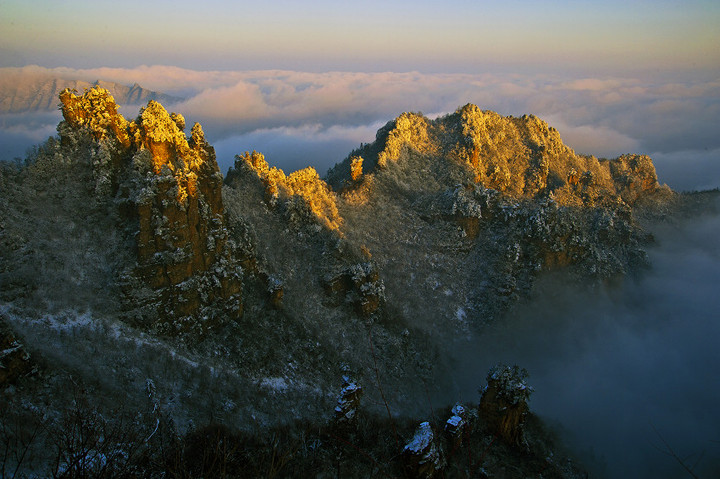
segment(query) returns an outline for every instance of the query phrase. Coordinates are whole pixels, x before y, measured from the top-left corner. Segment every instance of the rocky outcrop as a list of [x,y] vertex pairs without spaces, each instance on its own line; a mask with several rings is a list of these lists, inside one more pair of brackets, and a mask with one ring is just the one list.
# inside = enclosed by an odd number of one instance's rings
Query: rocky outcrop
[[335,421],[339,424],[355,424],[357,421],[357,412],[360,400],[363,394],[363,389],[357,383],[346,376],[344,376],[341,390],[337,400],[337,405],[335,408]]
[[523,428],[529,409],[527,402],[534,389],[526,384],[527,371],[514,366],[498,365],[490,370],[487,376],[487,385],[482,393],[479,409],[481,416],[485,421],[489,430],[500,437],[505,442],[512,445],[521,445],[524,439],[523,434]]
[[328,172],[328,182],[337,188],[357,183],[357,158],[363,158],[363,171],[365,175],[399,160],[410,153],[433,157],[441,157],[447,161],[467,166],[475,183],[517,198],[536,198],[552,194],[562,205],[590,205],[613,203],[621,200],[632,205],[642,194],[651,193],[659,188],[654,167],[648,156],[626,155],[613,160],[600,160],[594,157],[579,155],[564,144],[557,130],[533,115],[518,117],[504,117],[492,111],[483,110],[469,103],[450,115],[430,120],[420,114],[404,113],[378,131],[376,141],[352,152],[345,161],[337,165]]
[[489,219],[497,212],[494,206],[496,202],[497,192],[474,183],[456,186],[430,198],[424,206],[425,216],[438,218],[454,222],[460,226],[469,238],[474,239],[480,233],[480,220]]
[[[129,122],[118,112],[118,107],[114,99],[106,89],[93,88],[79,96],[68,89],[63,90],[59,95],[63,117],[67,126],[73,129],[84,129],[90,132],[93,138],[97,141],[105,140],[116,141],[122,148],[130,148]],[[69,135],[63,135],[63,129],[65,125],[60,125],[61,138],[67,140]]]
[[60,94],[65,121],[59,127],[62,142],[78,142],[87,134],[94,142],[95,156],[105,160],[93,163],[98,193],[112,198],[122,206],[122,214],[137,222],[136,242],[137,264],[131,275],[126,276],[126,288],[136,321],[167,333],[200,331],[241,314],[241,270],[234,259],[234,244],[230,241],[225,223],[222,190],[223,179],[216,162],[214,150],[207,142],[199,124],[193,125],[189,139],[184,133],[185,121],[181,115],[168,113],[158,102],[150,101],[135,121],[128,122],[118,112],[113,97],[104,89],[92,88],[79,97],[67,89]]
[[421,478],[428,479],[436,476],[442,469],[443,465],[441,451],[429,422],[423,422],[417,428],[411,441],[404,446],[402,455],[405,463],[405,469],[408,477]]
[[285,176],[284,170],[274,167],[270,167],[262,154],[254,151],[236,156],[235,167],[228,172],[228,182],[230,182],[240,169],[246,169],[252,171],[262,182],[265,188],[267,202],[274,207],[282,205],[287,209],[290,215],[303,217],[312,222],[313,221],[330,230],[335,231],[339,229],[342,223],[342,219],[338,211],[336,196],[332,190],[320,177],[314,168],[308,167]]
[[429,125],[429,120],[420,114],[412,113],[404,113],[395,120],[385,125],[386,126],[377,132],[377,139],[384,143],[384,147],[377,157],[377,166],[383,168],[390,162],[398,160],[403,152],[410,149],[425,153],[433,150],[428,133]]
[[377,269],[372,263],[367,262],[354,265],[338,273],[327,275],[324,280],[325,293],[332,299],[335,304],[339,304],[344,301],[352,303],[358,313],[364,316],[368,316],[376,312],[382,304],[385,298],[385,287]]
[[466,418],[468,415],[467,410],[460,403],[455,404],[451,410],[451,417],[447,419],[444,429],[449,441],[453,446],[454,450],[462,445],[463,435],[465,433],[468,426],[468,422]]
[[653,192],[658,189],[658,180],[656,171],[651,159],[645,155],[623,155],[612,161],[608,162],[611,174],[618,192],[626,203],[633,204],[645,195]]

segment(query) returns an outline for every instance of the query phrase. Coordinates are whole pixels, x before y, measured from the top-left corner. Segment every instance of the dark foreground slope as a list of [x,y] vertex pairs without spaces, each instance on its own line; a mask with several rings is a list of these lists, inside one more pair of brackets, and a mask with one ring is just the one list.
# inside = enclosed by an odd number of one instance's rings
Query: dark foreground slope
[[[415,475],[426,462],[450,476],[576,477],[577,469],[552,455],[553,442],[540,423],[524,409],[527,397],[495,393],[482,411],[476,407],[481,397],[459,397],[455,351],[464,348],[521,298],[527,298],[538,275],[550,270],[599,287],[638,272],[648,263],[642,246],[650,239],[637,222],[639,207],[645,217],[663,214],[681,200],[658,182],[648,157],[626,156],[610,161],[575,155],[545,123],[533,117],[505,118],[469,105],[437,121],[406,113],[379,131],[377,141],[350,155],[323,179],[311,168],[286,175],[255,152],[241,155],[224,179],[197,123],[186,136],[184,119],[151,101],[132,122],[123,118],[108,91],[93,89],[81,96],[62,93],[64,121],[58,126],[59,137],[42,146],[26,168],[4,167],[0,176],[1,314],[8,334],[2,358],[32,357],[31,366],[13,362],[18,373],[3,386],[6,459],[6,470],[18,462],[49,475],[83,466],[99,475],[211,475],[221,463],[229,475]],[[452,403],[465,400],[463,439],[443,433]],[[432,447],[438,454],[423,461],[404,451],[404,444]],[[419,421],[429,421],[434,440],[422,435],[412,438]],[[492,408],[516,411],[512,421],[500,422]],[[510,377],[503,390],[526,384]]]

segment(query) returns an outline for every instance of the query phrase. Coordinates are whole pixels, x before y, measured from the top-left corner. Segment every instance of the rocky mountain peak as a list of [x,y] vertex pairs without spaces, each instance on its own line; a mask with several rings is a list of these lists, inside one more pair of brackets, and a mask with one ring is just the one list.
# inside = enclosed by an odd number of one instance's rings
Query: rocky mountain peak
[[467,172],[461,181],[474,183],[517,198],[538,198],[551,196],[562,205],[590,205],[615,203],[619,201],[632,204],[646,193],[651,193],[659,188],[654,167],[648,157],[628,155],[612,160],[599,159],[593,156],[580,155],[564,144],[557,130],[532,114],[520,117],[506,116],[468,104],[451,114],[431,120],[419,113],[404,113],[379,130],[375,142],[352,152],[346,159],[328,172],[328,182],[338,189],[358,183],[358,165],[362,165],[362,173],[366,174],[407,159],[409,155],[421,155],[426,163],[438,163],[436,171],[443,175],[441,164],[463,166]]
[[[167,112],[161,104],[151,100],[134,121],[129,122],[119,113],[113,97],[104,88],[94,87],[79,96],[66,89],[60,96],[65,122],[58,128],[65,143],[77,143],[84,133],[95,139],[93,168],[98,184],[110,183],[101,191],[132,202],[131,216],[137,219],[137,265],[134,278],[140,280],[140,287],[128,289],[130,296],[135,296],[148,286],[155,292],[140,302],[144,322],[159,323],[165,328],[191,329],[197,324],[193,318],[203,309],[222,297],[224,318],[238,316],[242,310],[239,293],[241,281],[238,271],[229,266],[233,249],[225,226],[221,175],[216,161],[214,149],[206,142],[201,126],[195,123],[189,139],[184,133],[185,121],[182,115]],[[177,316],[187,319],[178,323]],[[219,275],[222,281],[211,280]]]
[[228,182],[230,183],[240,170],[246,170],[250,171],[259,178],[265,187],[266,199],[272,205],[276,205],[281,201],[288,205],[299,199],[301,204],[294,206],[305,210],[305,216],[310,216],[310,221],[314,221],[330,230],[338,230],[342,223],[342,218],[339,214],[336,195],[326,182],[322,180],[316,170],[311,166],[286,175],[283,170],[276,167],[270,167],[262,154],[254,151],[236,156],[235,166],[228,174]]
[[154,171],[158,173],[165,164],[173,171],[197,172],[201,169],[208,169],[219,172],[213,148],[205,140],[204,133],[200,124],[195,123],[191,130],[191,137],[187,138],[184,133],[185,125],[185,120],[182,115],[174,113],[169,114],[160,103],[151,100],[146,107],[142,109],[132,129],[134,134],[134,142],[138,148],[147,150],[152,154]]
[[77,95],[70,89],[63,90],[59,95],[62,113],[66,123],[72,128],[78,129],[87,128],[96,140],[111,139],[116,141],[125,148],[130,147],[130,139],[128,133],[129,124],[119,112],[114,99],[106,89],[97,87],[88,90],[82,95]]
[[399,159],[404,148],[411,148],[418,151],[427,152],[432,148],[428,134],[429,120],[420,114],[414,113],[404,113],[395,120],[389,123],[382,129],[378,133],[377,138],[384,143],[384,147],[378,156],[377,163],[379,167],[387,166],[388,162],[395,161]]

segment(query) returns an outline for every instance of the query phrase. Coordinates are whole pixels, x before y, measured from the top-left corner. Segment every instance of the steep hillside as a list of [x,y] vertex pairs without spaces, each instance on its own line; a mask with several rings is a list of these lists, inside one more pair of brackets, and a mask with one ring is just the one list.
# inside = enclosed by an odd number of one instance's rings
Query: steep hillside
[[670,203],[676,196],[666,187],[660,187],[650,158],[631,154],[610,161],[580,156],[563,144],[556,130],[535,117],[507,118],[468,104],[450,115],[433,120],[408,112],[379,130],[376,141],[355,151],[327,173],[328,182],[339,191],[338,205],[346,240],[371,254],[385,282],[387,301],[415,320],[436,324],[438,329],[448,332],[448,325],[472,330],[502,315],[509,305],[528,294],[538,273],[560,269],[584,282],[610,282],[637,271],[647,264],[642,246],[650,239],[637,224],[633,206],[643,204],[648,210]]
[[[44,430],[68,430],[66,410],[96,418],[93,426],[116,427],[140,437],[137,462],[114,460],[166,476],[179,468],[210,474],[198,457],[219,444],[234,444],[222,463],[244,471],[274,471],[287,476],[344,469],[349,477],[372,474],[430,476],[444,469],[449,477],[469,475],[578,477],[582,472],[567,461],[551,458],[556,447],[546,430],[528,410],[529,387],[522,369],[498,367],[489,372],[481,409],[476,398],[458,398],[455,350],[467,347],[520,300],[527,300],[540,273],[557,272],[598,287],[640,272],[648,263],[643,248],[651,239],[638,223],[638,207],[647,218],[680,200],[659,184],[649,157],[627,155],[611,161],[579,156],[563,145],[557,132],[535,117],[505,118],[470,105],[437,120],[406,113],[379,130],[377,138],[328,172],[326,183],[312,167],[286,175],[257,152],[240,154],[224,179],[199,123],[186,135],[184,118],[151,100],[132,121],[123,117],[109,91],[94,87],[80,96],[66,89],[60,95],[64,120],[58,127],[59,136],[42,145],[24,168],[5,164],[0,172],[0,312],[2,355],[15,372],[2,384],[9,420],[41,424]],[[51,434],[36,440],[17,432],[6,440],[33,442],[37,464],[72,468],[72,456],[56,459]],[[121,447],[104,439],[92,449]]]

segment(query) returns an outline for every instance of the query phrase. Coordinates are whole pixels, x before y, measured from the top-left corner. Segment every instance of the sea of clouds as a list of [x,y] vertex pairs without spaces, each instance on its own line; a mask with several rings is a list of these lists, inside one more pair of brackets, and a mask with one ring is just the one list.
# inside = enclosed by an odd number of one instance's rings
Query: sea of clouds
[[[166,66],[146,66],[130,69],[106,68],[84,69],[28,67],[0,69],[0,78],[22,74],[94,81],[100,79],[130,85],[138,82],[142,87],[184,98],[166,109],[182,113],[189,124],[199,121],[218,153],[218,161],[223,171],[232,165],[234,155],[253,149],[264,153],[270,163],[289,171],[312,165],[322,174],[360,144],[373,141],[377,128],[405,111],[420,111],[431,117],[454,111],[468,102],[505,115],[535,114],[558,129],[565,142],[579,153],[611,158],[624,153],[641,153],[653,156],[661,181],[678,190],[720,187],[720,78],[708,77],[691,80],[659,75],[652,78],[620,77],[598,78],[572,78],[551,75],[386,73],[265,71],[198,71]],[[23,157],[26,149],[52,135],[61,115],[57,111],[48,113],[0,114],[0,158]],[[139,105],[125,105],[121,111],[128,117],[136,116]]]

